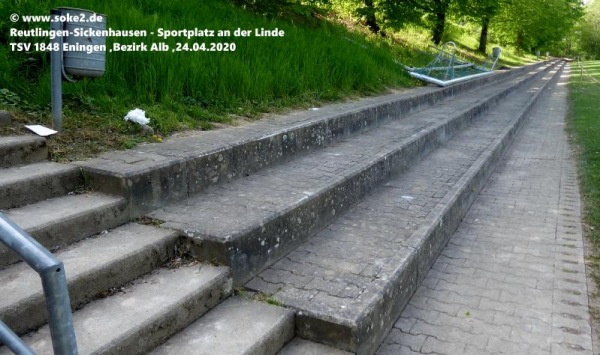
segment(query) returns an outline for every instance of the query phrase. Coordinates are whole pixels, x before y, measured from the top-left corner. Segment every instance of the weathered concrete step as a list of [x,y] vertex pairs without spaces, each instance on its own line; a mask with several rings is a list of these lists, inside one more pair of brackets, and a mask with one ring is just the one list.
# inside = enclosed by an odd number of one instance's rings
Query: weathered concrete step
[[485,88],[469,96],[440,107],[433,107],[405,117],[401,120],[391,121],[381,127],[282,164],[267,168],[248,177],[226,184],[211,187],[201,194],[150,213],[150,217],[163,221],[165,227],[176,229],[189,236],[192,248],[202,260],[215,259],[233,268],[234,284],[240,285],[294,248],[333,219],[393,173],[413,164],[430,151],[436,148],[508,94],[533,80],[533,76],[524,76],[508,82]]
[[237,297],[232,297],[224,302],[150,353],[154,355],[204,354],[209,355],[217,354],[262,355],[276,354],[278,350],[294,336],[294,314],[290,310],[260,302]]
[[168,203],[179,201],[203,190],[209,186],[241,177],[300,154],[324,147],[353,135],[359,134],[390,120],[394,120],[410,113],[479,88],[484,84],[493,85],[538,68],[545,63],[538,64],[505,72],[446,88],[425,87],[401,93],[362,99],[355,102],[331,105],[316,111],[301,112],[271,119],[265,119],[240,127],[233,127],[170,140],[164,143],[144,145],[129,151],[109,153],[95,159],[76,163],[84,169],[94,190],[126,197],[130,202],[131,214],[137,216],[163,206]]
[[[86,193],[79,195],[72,195],[54,198],[33,204],[9,210],[5,214],[40,243],[47,248],[52,250],[125,223],[129,217],[125,210],[127,205],[125,198],[96,193]],[[0,246],[0,267],[19,261],[16,256],[4,246]]]
[[538,81],[525,93],[519,91],[453,138],[444,146],[436,150],[406,172],[395,176],[338,219],[248,283],[247,288],[269,294],[283,304],[297,310],[296,323],[296,335],[360,354],[373,354],[395,321],[468,209],[545,87],[554,84],[549,80],[554,71],[543,81]]
[[0,168],[10,167],[20,165],[44,161],[48,159],[48,150],[45,139],[37,136],[22,135],[24,136],[10,136],[0,137]]
[[[119,287],[157,268],[173,256],[175,243],[178,237],[174,232],[159,228],[131,223],[72,245],[56,253],[56,257],[64,263],[71,302],[71,306],[75,309],[96,298],[101,297],[110,289]],[[0,271],[0,311],[0,318],[15,332],[20,335],[41,326],[47,322],[47,312],[41,283],[38,274],[23,262]]]
[[277,355],[350,355],[351,353],[335,348],[296,337],[283,348]]
[[0,127],[10,125],[12,122],[12,116],[9,112],[2,110],[0,110]]
[[[168,338],[193,322],[228,296],[232,291],[228,268],[197,264],[176,269],[159,269],[127,286],[122,290],[106,298],[91,303],[74,313],[73,317],[79,352],[83,354],[143,354],[154,348]],[[45,326],[21,338],[38,354],[52,354],[52,348],[49,328]],[[8,354],[7,349],[1,349],[0,354]]]
[[51,162],[41,162],[2,169],[0,169],[0,209],[12,208],[41,201],[50,198],[63,195],[81,188],[85,185],[79,168],[75,166],[55,163]]

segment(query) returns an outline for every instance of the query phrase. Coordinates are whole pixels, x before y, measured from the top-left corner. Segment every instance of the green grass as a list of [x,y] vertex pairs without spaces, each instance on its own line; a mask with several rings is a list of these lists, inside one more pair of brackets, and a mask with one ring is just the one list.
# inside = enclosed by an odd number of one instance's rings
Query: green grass
[[[578,168],[581,190],[584,202],[584,221],[586,225],[586,232],[597,247],[600,247],[600,105],[600,61],[584,62],[581,68],[577,63],[573,63],[570,81],[570,117],[569,128],[578,151]],[[596,258],[596,266],[600,269],[600,254]]]
[[[51,125],[50,110],[50,78],[48,53],[19,53],[10,51],[7,44],[16,40],[8,37],[9,29],[48,26],[8,22],[10,14],[43,15],[58,6],[89,9],[106,15],[109,27],[115,29],[156,31],[160,28],[171,30],[194,28],[217,30],[276,28],[286,31],[284,38],[236,37],[183,39],[175,38],[164,40],[156,37],[108,39],[108,49],[116,41],[123,44],[135,42],[164,42],[174,49],[177,43],[212,42],[236,43],[236,52],[119,52],[107,53],[106,75],[102,78],[64,84],[64,131],[49,142],[54,160],[72,160],[85,158],[110,149],[128,149],[142,142],[156,141],[176,131],[191,129],[209,129],[218,123],[231,124],[241,117],[254,119],[266,112],[309,107],[336,100],[385,92],[388,88],[421,85],[408,76],[398,62],[414,66],[424,65],[432,59],[428,31],[414,26],[384,38],[372,35],[355,23],[330,21],[324,12],[296,4],[266,11],[246,10],[225,0],[206,0],[192,3],[182,0],[163,1],[159,0],[21,0],[0,2],[0,109],[9,109],[16,117],[13,127],[0,129],[0,134],[22,133],[22,123]],[[469,58],[480,59],[471,49],[477,43],[473,38],[474,28],[451,25],[447,37],[464,44],[463,55]],[[149,137],[136,125],[123,121],[125,114],[134,107],[145,110],[157,135]],[[519,61],[515,56],[510,64]]]
[[[192,4],[183,0],[107,0],[102,2],[87,0],[24,0],[0,3],[0,44],[15,40],[6,37],[10,27],[28,28],[24,23],[8,23],[9,14],[42,15],[57,5],[89,9],[107,15],[109,27],[116,29],[135,29],[156,31],[160,28],[175,30],[194,28],[217,30],[276,28],[286,31],[283,38],[248,37],[229,37],[185,40],[181,38],[162,39],[153,37],[130,39],[108,38],[108,49],[116,39],[119,43],[164,42],[174,49],[177,42],[235,42],[236,52],[166,52],[107,53],[106,75],[99,79],[64,85],[65,113],[65,132],[90,128],[95,132],[102,128],[102,134],[114,134],[120,137],[120,147],[128,148],[144,140],[137,128],[121,120],[128,111],[137,107],[144,109],[152,120],[151,126],[162,135],[189,128],[210,128],[213,122],[231,123],[238,116],[257,117],[262,113],[288,107],[305,107],[350,96],[378,93],[390,87],[415,85],[395,61],[398,53],[384,40],[366,37],[361,33],[351,32],[339,25],[317,19],[308,8],[295,6],[285,18],[258,15],[221,0],[206,0]],[[8,89],[17,99],[16,103],[0,96],[0,107],[8,108],[22,115],[25,120],[49,125],[50,72],[47,53],[11,53],[6,45],[0,45],[0,88]]]

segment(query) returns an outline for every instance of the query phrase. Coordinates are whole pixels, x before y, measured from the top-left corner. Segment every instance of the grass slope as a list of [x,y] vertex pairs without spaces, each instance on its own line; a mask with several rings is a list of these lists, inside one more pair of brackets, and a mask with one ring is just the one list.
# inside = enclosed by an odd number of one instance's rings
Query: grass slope
[[[117,145],[127,148],[142,140],[136,127],[121,121],[129,110],[138,107],[145,109],[154,129],[165,135],[177,130],[193,128],[210,128],[210,122],[231,122],[235,116],[255,116],[259,113],[283,107],[306,106],[318,102],[335,100],[352,95],[378,93],[389,87],[411,85],[411,80],[395,62],[394,51],[383,41],[369,40],[359,33],[348,32],[345,28],[316,18],[300,6],[285,19],[257,15],[221,0],[207,0],[192,3],[182,0],[108,0],[104,1],[80,0],[46,1],[23,0],[18,2],[4,2],[0,7],[0,19],[8,19],[11,13],[26,15],[44,15],[57,5],[89,9],[107,15],[109,28],[126,30],[137,29],[157,32],[159,28],[170,30],[194,29],[229,30],[233,34],[236,29],[280,29],[286,32],[284,37],[210,37],[164,39],[150,35],[146,38],[108,38],[108,49],[116,40],[120,43],[163,42],[175,49],[177,41],[193,48],[194,43],[235,43],[237,49],[232,52],[107,52],[106,74],[103,78],[64,85],[65,112],[63,141],[57,156],[69,149],[69,145],[80,138],[68,137],[73,130],[87,135],[90,142],[108,134],[113,136]],[[0,94],[0,105],[13,106],[30,121],[34,118],[40,123],[49,125],[50,78],[47,53],[11,53],[7,45],[1,45],[0,53],[0,87],[8,90]],[[0,23],[0,42],[6,44],[15,39],[6,37],[10,27],[27,28],[27,24]],[[87,150],[97,151],[103,148],[90,144]],[[30,27],[45,27],[38,24]]]
[[[572,75],[570,81],[570,117],[569,128],[578,149],[578,168],[581,190],[584,202],[584,221],[586,225],[586,233],[597,247],[600,247],[600,105],[600,61],[590,61],[580,66],[576,64],[572,64]],[[596,271],[596,280],[600,282],[600,255],[595,255]]]
[[[8,37],[9,28],[47,28],[48,24],[9,23],[10,14],[45,15],[54,7],[72,7],[88,9],[107,15],[109,28],[125,30],[144,30],[157,33],[159,28],[168,30],[201,29],[234,31],[239,28],[252,31],[252,37],[161,38],[149,34],[147,38],[108,38],[108,49],[114,41],[122,44],[164,42],[173,50],[178,42],[191,48],[202,43],[235,43],[236,50],[227,52],[119,52],[107,53],[106,75],[99,79],[64,84],[64,132],[49,141],[53,160],[72,160],[85,158],[106,150],[130,148],[141,142],[154,140],[178,130],[211,128],[214,123],[233,123],[239,117],[258,117],[261,113],[296,107],[307,107],[334,100],[384,92],[387,88],[420,85],[407,75],[399,64],[424,65],[431,59],[424,29],[412,29],[384,38],[370,35],[354,23],[352,31],[346,28],[347,23],[334,23],[312,8],[294,4],[266,12],[245,10],[225,0],[205,0],[191,3],[183,0],[164,1],[160,0],[22,0],[0,2],[0,109],[9,109],[17,119],[12,127],[0,129],[0,134],[22,133],[22,123],[51,125],[49,101],[50,91],[49,54],[37,52],[24,53],[10,52],[9,42],[44,42],[48,39],[16,38]],[[137,125],[122,121],[125,114],[135,107],[144,108],[158,137],[145,136]],[[457,26],[447,37],[467,43],[473,42],[472,33]],[[285,37],[255,37],[254,29],[283,29]],[[482,59],[468,51],[462,51],[472,60]]]

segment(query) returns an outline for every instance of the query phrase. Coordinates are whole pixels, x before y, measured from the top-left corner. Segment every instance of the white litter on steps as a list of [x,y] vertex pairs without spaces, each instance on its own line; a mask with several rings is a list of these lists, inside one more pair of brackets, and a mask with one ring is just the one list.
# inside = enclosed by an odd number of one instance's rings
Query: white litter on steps
[[127,115],[123,118],[125,119],[123,120],[130,121],[137,123],[141,125],[148,125],[150,121],[150,119],[145,116],[145,111],[137,108],[136,109],[129,111]]

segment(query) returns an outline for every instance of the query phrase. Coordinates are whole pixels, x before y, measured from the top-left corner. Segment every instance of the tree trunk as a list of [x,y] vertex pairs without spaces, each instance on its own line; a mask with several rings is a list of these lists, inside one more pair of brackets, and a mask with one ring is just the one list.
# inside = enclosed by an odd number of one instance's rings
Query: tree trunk
[[524,35],[523,30],[518,30],[517,35],[515,46],[516,46],[518,50],[523,50],[524,44]]
[[486,15],[482,19],[482,27],[479,42],[479,46],[478,51],[484,54],[486,54],[488,36],[488,32],[490,20]]
[[450,1],[448,0],[434,0],[432,9],[435,14],[434,25],[433,29],[432,38],[433,42],[438,46],[442,40],[443,34],[444,34],[445,26],[446,13],[448,9]]
[[380,31],[380,27],[377,23],[375,14],[375,10],[373,2],[373,0],[364,0],[364,3],[367,8],[366,11],[366,24],[371,31],[376,34]]
[[443,33],[444,35],[445,25],[445,19],[446,15],[445,11],[443,12],[437,12],[433,30],[433,35],[432,39],[434,43],[434,44],[439,45],[442,39]]

